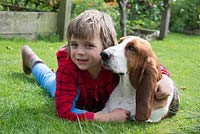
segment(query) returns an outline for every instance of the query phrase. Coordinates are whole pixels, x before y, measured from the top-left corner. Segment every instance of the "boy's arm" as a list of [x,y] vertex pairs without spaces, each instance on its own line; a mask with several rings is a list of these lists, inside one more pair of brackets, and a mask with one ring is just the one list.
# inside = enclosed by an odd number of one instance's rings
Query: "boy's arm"
[[162,77],[160,81],[158,81],[158,87],[155,94],[155,99],[163,99],[167,98],[170,94],[171,88],[171,83],[170,85],[171,80],[170,79],[167,75],[163,74],[162,73]]
[[158,85],[157,89],[155,93],[155,99],[166,99],[170,94],[171,87],[170,84],[171,80],[170,79],[170,74],[168,70],[162,65],[160,65],[160,66],[162,73],[162,77],[160,81],[158,81],[157,85]]
[[[55,98],[56,105],[56,109],[58,114],[60,118],[67,119],[73,121],[78,121],[76,120],[83,121],[87,120],[85,121],[93,120],[103,122],[113,121],[120,122],[124,122],[127,120],[129,113],[128,111],[121,109],[116,109],[109,113],[95,113],[84,110],[78,109],[76,107],[76,100],[77,100],[79,95],[79,91],[77,90],[76,89],[76,83],[74,82],[75,80],[73,76],[73,73],[70,73],[70,69],[69,68],[65,68],[59,67],[57,73],[57,78],[56,76],[57,81]],[[72,75],[67,75],[67,73],[69,73]]]
[[160,67],[163,75],[164,74],[167,75],[169,77],[170,77],[170,73],[161,63]]
[[76,106],[76,102],[79,96],[79,92],[76,86],[75,79],[73,76],[73,72],[70,71],[70,69],[64,66],[60,66],[57,71],[56,78],[56,92],[55,97],[56,109],[58,114],[60,118],[67,119],[73,121],[81,120],[79,121],[88,120],[93,120],[94,118],[94,114],[93,112],[89,112],[85,110],[77,109]]

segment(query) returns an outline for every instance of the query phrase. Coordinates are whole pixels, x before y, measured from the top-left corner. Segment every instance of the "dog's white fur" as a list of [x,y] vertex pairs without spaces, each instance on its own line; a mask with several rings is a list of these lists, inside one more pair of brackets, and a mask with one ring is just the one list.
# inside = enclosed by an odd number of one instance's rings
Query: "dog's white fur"
[[[137,37],[133,36],[129,36],[131,37],[128,37],[122,42],[118,45],[111,47],[107,48],[104,52],[111,54],[110,60],[105,62],[103,62],[105,67],[109,68],[110,69],[114,72],[119,74],[123,74],[124,75],[120,75],[120,81],[118,85],[114,90],[111,95],[104,108],[101,112],[105,113],[110,112],[115,109],[118,108],[126,109],[126,110],[130,111],[131,115],[131,119],[135,120],[136,110],[136,91],[134,87],[131,84],[129,77],[129,73],[127,67],[127,62],[125,54],[125,48],[127,43],[131,41],[137,39],[142,40],[144,39]],[[159,122],[162,118],[166,116],[169,110],[169,106],[173,98],[174,93],[174,89],[172,80],[170,81],[171,89],[170,94],[167,100],[167,104],[163,107],[158,109],[153,109],[151,113],[150,118],[145,122]]]

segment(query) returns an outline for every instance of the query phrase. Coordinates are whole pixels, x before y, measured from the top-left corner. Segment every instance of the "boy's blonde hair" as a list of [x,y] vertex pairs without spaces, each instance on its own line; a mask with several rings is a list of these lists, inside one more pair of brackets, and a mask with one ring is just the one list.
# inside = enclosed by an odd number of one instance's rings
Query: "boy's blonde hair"
[[102,42],[104,49],[110,46],[112,46],[116,44],[117,43],[116,34],[116,33],[112,19],[109,15],[103,12],[101,12],[97,10],[86,10],[75,18],[75,19],[71,21],[68,27],[67,36],[68,41],[70,42],[72,35],[74,38],[83,39],[92,39],[96,36],[94,35],[100,35],[100,38]]

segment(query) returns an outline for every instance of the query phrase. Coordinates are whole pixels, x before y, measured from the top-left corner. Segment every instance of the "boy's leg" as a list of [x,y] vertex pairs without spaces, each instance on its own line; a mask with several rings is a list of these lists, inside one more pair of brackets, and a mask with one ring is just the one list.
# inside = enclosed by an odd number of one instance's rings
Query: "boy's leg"
[[39,84],[40,85],[53,97],[54,97],[54,95],[56,87],[56,77],[55,75],[44,63],[32,50],[29,46],[25,45],[26,46],[22,46],[21,49],[22,64],[23,70],[26,74],[30,74],[32,71],[33,75]]
[[22,63],[23,70],[26,74],[30,74],[32,69],[33,65],[40,62],[43,63],[44,63],[32,50],[29,46],[25,45],[21,47],[21,51]]
[[49,68],[43,63],[36,63],[32,68],[32,73],[34,77],[37,81],[39,85],[41,85],[43,89],[47,91],[51,96],[52,97],[56,96],[55,95],[56,85],[56,77],[55,73],[52,72],[50,68]]

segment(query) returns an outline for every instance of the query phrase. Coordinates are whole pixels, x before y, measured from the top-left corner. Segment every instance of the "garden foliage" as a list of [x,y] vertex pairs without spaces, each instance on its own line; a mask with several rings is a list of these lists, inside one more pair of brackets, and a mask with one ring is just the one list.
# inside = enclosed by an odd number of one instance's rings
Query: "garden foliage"
[[185,32],[198,29],[200,30],[200,0],[177,0],[171,4],[171,15],[170,26],[170,30],[174,32]]
[[13,11],[57,11],[59,7],[59,0],[0,0],[0,10]]
[[128,24],[129,27],[145,28],[154,29],[159,29],[160,22],[161,18],[161,13],[163,9],[162,4],[163,6],[163,1],[159,0],[129,0],[128,4],[127,5]]
[[[132,34],[132,28],[139,28],[156,29],[156,30],[160,29],[161,16],[163,9],[163,0],[128,0],[128,3],[126,7],[127,19],[127,34]],[[169,30],[175,32],[184,32],[196,30],[200,30],[200,0],[172,0],[170,5],[171,9],[171,14]],[[25,10],[32,11],[59,11],[59,0],[0,0],[0,10],[13,11],[27,11]],[[120,17],[119,8],[117,3],[112,5],[106,4],[105,0],[72,0],[72,7],[71,14],[72,18],[73,18],[85,10],[90,9],[96,9],[107,12],[113,19],[117,30],[118,36],[121,36],[120,21]]]

